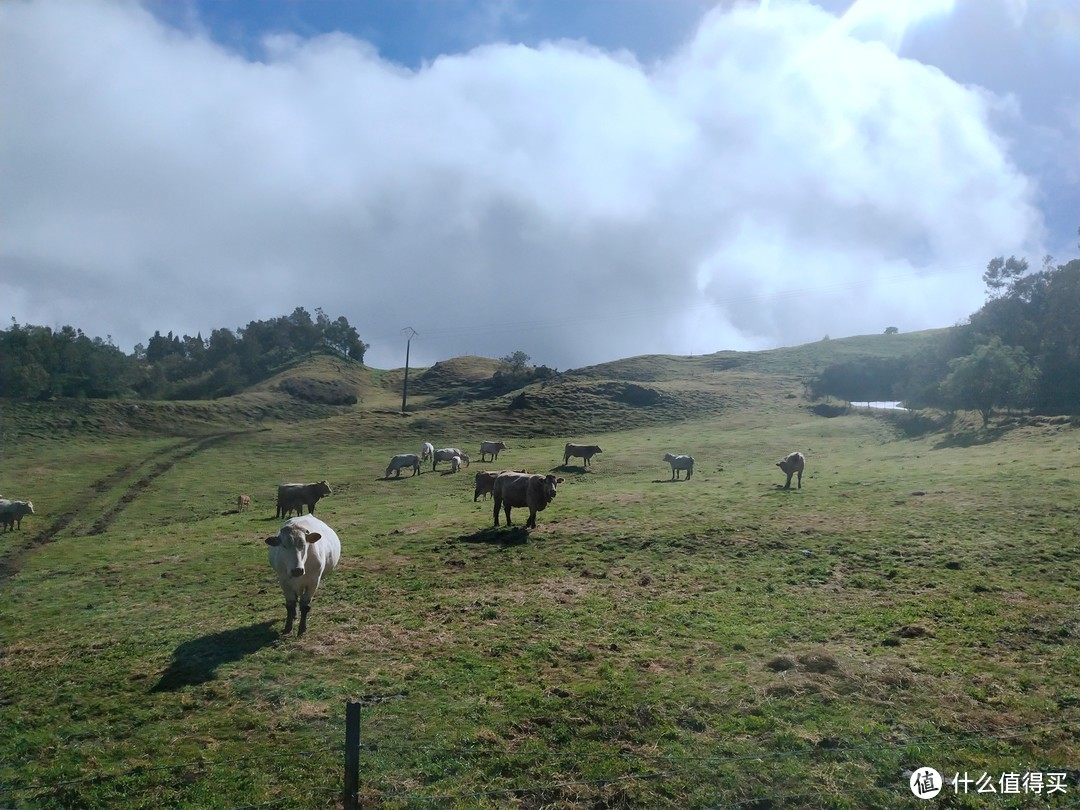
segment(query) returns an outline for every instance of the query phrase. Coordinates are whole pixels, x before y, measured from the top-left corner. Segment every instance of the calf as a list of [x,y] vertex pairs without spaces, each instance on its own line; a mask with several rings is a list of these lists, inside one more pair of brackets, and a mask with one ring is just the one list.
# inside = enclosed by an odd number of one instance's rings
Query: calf
[[801,480],[805,465],[805,458],[801,452],[796,451],[788,454],[781,461],[776,463],[787,476],[784,489],[790,489],[790,485],[793,475],[797,475],[798,486],[801,490]]
[[325,523],[309,514],[290,519],[283,524],[277,535],[265,539],[269,549],[269,562],[276,572],[284,596],[287,615],[282,634],[291,633],[296,614],[297,601],[300,605],[300,623],[297,633],[298,637],[305,633],[311,599],[319,588],[322,578],[330,573],[338,564],[341,551],[339,536]]
[[237,510],[242,513],[246,509],[250,507],[250,495],[242,494],[237,496]]
[[535,528],[537,512],[544,510],[556,495],[557,484],[564,480],[551,474],[546,475],[531,475],[513,472],[502,472],[497,477],[493,488],[494,512],[494,525],[498,527],[500,508],[505,511],[506,525],[511,525],[511,507],[527,507],[530,511],[530,516],[526,524],[527,529]]

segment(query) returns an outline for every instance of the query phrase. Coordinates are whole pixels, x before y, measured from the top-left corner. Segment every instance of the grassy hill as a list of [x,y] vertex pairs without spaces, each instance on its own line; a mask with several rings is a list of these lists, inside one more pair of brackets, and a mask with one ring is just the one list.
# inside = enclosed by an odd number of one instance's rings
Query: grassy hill
[[[0,805],[15,807],[340,807],[344,702],[362,702],[361,793],[364,807],[911,807],[910,772],[929,765],[944,773],[1066,772],[1068,791],[996,797],[994,807],[1072,807],[1077,796],[1080,649],[1077,431],[1068,420],[1001,419],[985,431],[964,417],[908,439],[899,414],[860,412],[827,419],[811,412],[802,384],[824,364],[859,354],[919,351],[928,334],[837,339],[771,352],[636,358],[575,370],[497,398],[483,392],[495,361],[466,357],[410,372],[410,413],[400,415],[401,373],[315,359],[239,396],[208,403],[4,403],[0,428],[0,494],[35,502],[21,530],[0,534],[0,584],[5,598],[0,663]],[[342,536],[343,560],[315,597],[306,637],[279,637],[285,610],[262,540],[281,524],[273,518],[276,482],[326,479],[334,491],[316,510]],[[472,473],[492,464],[384,481],[385,461],[428,440],[474,452],[485,437],[509,443],[497,466],[561,475],[558,496],[527,534],[524,510],[513,510],[513,527],[492,528],[492,501],[472,502]],[[808,455],[803,489],[785,491],[775,461],[794,448]],[[604,448],[590,468],[560,465],[566,440],[594,441]],[[692,453],[698,462],[691,480],[671,482],[665,451]],[[355,405],[312,402],[329,385],[351,388]],[[982,807],[986,799],[947,790],[942,806]],[[253,511],[237,514],[235,497],[251,494]]]

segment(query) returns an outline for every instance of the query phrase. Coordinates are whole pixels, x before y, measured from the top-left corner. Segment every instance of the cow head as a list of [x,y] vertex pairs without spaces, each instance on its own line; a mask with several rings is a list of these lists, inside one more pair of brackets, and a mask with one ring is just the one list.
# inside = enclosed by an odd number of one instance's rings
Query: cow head
[[284,525],[276,536],[268,537],[265,541],[268,546],[276,547],[280,549],[279,563],[284,563],[285,569],[294,577],[304,576],[308,545],[314,543],[321,539],[321,534],[317,532],[309,532],[297,525]]
[[547,500],[552,500],[556,495],[557,484],[561,483],[565,480],[560,477],[556,478],[556,476],[552,474],[548,474],[544,479],[544,494]]
[[328,483],[325,479],[317,484],[317,491],[320,496],[329,496],[332,494]]

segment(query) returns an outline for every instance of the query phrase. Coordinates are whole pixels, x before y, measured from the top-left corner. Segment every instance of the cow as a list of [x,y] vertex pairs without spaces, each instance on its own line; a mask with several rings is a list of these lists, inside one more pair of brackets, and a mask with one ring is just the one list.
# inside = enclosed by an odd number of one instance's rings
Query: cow
[[424,442],[422,448],[421,461],[426,461],[432,457],[434,453],[434,447],[432,443],[428,442]]
[[4,500],[0,502],[0,523],[2,523],[5,531],[14,529],[16,525],[21,531],[21,520],[26,514],[35,514],[32,502],[28,501],[8,500]]
[[674,455],[666,452],[662,459],[671,465],[673,481],[679,479],[678,471],[684,470],[687,472],[686,481],[692,476],[695,459],[689,455]]
[[535,528],[537,512],[544,510],[555,497],[557,484],[563,482],[563,478],[556,478],[553,474],[543,475],[539,474],[531,475],[513,472],[502,472],[496,478],[493,489],[494,511],[494,526],[499,526],[499,510],[504,509],[507,526],[511,525],[511,507],[527,507],[530,511],[530,516],[526,524],[527,529]]
[[282,634],[291,633],[296,614],[297,601],[300,605],[300,621],[297,636],[302,636],[306,630],[311,599],[319,588],[322,578],[330,573],[338,564],[341,551],[340,540],[335,531],[322,521],[309,514],[287,520],[276,535],[266,538],[269,562],[276,572],[285,599],[286,619]]
[[[477,473],[475,477],[474,501],[475,503],[482,494],[486,501],[487,495],[493,493],[494,484],[497,477],[503,472],[515,472],[510,469],[505,471],[482,471]],[[523,469],[516,472],[524,474],[526,471]]]
[[420,473],[420,457],[414,454],[403,454],[395,455],[391,460],[385,471],[384,478],[390,478],[390,474],[393,472],[395,478],[399,478],[401,468],[406,467],[411,467],[413,471],[412,475],[414,476]]
[[457,448],[446,448],[433,451],[432,458],[432,470],[435,471],[438,463],[442,461],[450,462],[454,456],[460,457],[461,461],[468,466],[470,462],[469,456]]
[[250,496],[245,494],[237,495],[237,510],[242,513],[245,509],[250,507]]
[[460,469],[462,462],[460,455],[456,455],[451,458],[451,473],[457,473]]
[[497,460],[500,451],[509,449],[507,445],[502,442],[482,441],[480,447],[481,457],[481,461],[487,461],[485,455],[492,455],[491,461]]
[[787,477],[784,489],[790,489],[790,485],[793,475],[797,475],[798,487],[801,490],[801,481],[805,465],[805,458],[801,452],[795,451],[785,456],[781,461],[776,463],[776,466],[780,467]]
[[303,506],[307,505],[309,513],[313,513],[316,504],[321,497],[328,496],[332,494],[327,481],[324,480],[316,483],[283,483],[278,486],[276,517],[284,518],[294,509],[299,517],[303,512]]
[[487,495],[493,492],[495,481],[500,472],[498,471],[482,471],[475,474],[474,503],[478,500],[482,494],[486,500]]
[[584,459],[583,466],[590,466],[592,455],[603,453],[601,449],[598,445],[580,445],[567,442],[565,446],[564,451],[564,459],[563,466],[565,466],[571,457],[579,457]]

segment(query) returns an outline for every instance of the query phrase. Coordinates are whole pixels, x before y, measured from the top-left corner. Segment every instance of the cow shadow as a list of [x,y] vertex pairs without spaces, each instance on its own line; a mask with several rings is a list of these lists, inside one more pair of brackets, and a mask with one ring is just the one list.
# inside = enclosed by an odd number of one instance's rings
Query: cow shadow
[[666,479],[654,479],[651,483],[658,484],[666,484],[685,483],[690,479],[682,478],[677,479],[673,478],[668,478]]
[[526,544],[530,532],[522,526],[511,526],[509,527],[488,527],[468,535],[462,535],[456,538],[454,542],[475,543],[497,545],[503,548]]
[[589,472],[592,468],[584,465],[577,465],[561,464],[550,468],[549,472],[555,473],[556,472],[567,472],[584,473]]
[[217,668],[223,664],[239,660],[277,641],[280,635],[274,630],[276,622],[266,621],[244,627],[208,634],[182,643],[176,647],[172,654],[172,660],[155,685],[150,689],[151,693],[175,691],[186,686],[193,686],[215,679]]
[[397,476],[381,477],[376,479],[377,481],[388,482],[399,482],[408,480],[411,478],[418,477],[419,474],[411,474],[406,476]]

